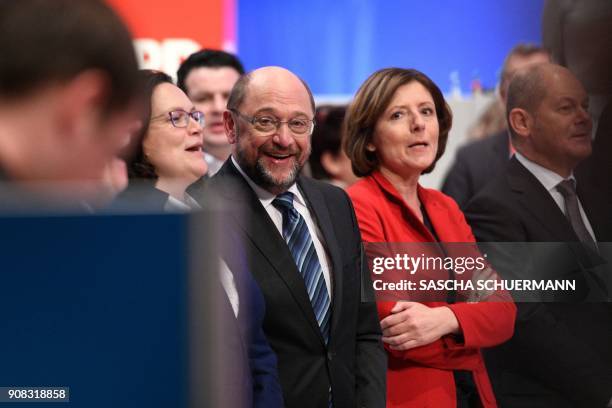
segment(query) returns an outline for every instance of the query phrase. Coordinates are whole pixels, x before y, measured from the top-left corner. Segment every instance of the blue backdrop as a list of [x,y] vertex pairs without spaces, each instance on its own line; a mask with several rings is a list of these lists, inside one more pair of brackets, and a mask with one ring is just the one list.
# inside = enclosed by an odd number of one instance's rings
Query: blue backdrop
[[519,42],[541,43],[540,24],[544,0],[477,0],[471,1],[443,0],[427,2],[368,0],[286,0],[238,0],[238,51],[248,70],[267,65],[281,65],[299,74],[310,84],[315,94],[353,94],[366,77],[377,69],[390,66],[413,67],[424,71],[447,93],[451,87],[450,75],[454,70],[458,73],[461,90],[469,91],[471,81],[477,77],[486,89],[495,87],[503,58],[512,46]]

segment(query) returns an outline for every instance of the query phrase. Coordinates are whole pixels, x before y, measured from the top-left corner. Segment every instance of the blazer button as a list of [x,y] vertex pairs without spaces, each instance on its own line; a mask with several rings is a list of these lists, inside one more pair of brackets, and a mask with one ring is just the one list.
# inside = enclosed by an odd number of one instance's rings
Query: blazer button
[[332,360],[335,355],[335,353],[331,351],[328,351],[327,353],[327,357],[328,361],[332,361]]

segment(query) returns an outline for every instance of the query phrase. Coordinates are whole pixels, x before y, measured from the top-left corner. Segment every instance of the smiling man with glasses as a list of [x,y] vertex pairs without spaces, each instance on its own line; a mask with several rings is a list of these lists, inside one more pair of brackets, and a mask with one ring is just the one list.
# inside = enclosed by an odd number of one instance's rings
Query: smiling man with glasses
[[277,67],[264,67],[241,77],[230,94],[224,117],[225,132],[233,148],[232,155],[210,182],[204,206],[225,211],[227,215],[224,227],[236,232],[248,254],[249,266],[265,297],[266,312],[263,324],[265,333],[278,358],[279,377],[286,407],[384,407],[386,359],[380,340],[380,328],[374,303],[361,302],[362,270],[368,267],[361,260],[360,236],[349,199],[342,189],[299,175],[310,154],[315,109],[313,97],[306,83],[288,70]]
[[[245,76],[238,81],[228,99],[228,110],[224,115],[225,127],[229,142],[236,145],[232,156],[240,167],[252,181],[275,194],[280,194],[294,184],[299,173],[310,155],[310,136],[314,127],[314,100],[310,91],[303,82],[296,77],[297,81],[287,81],[279,71],[279,77],[267,75],[268,69],[254,72]],[[287,89],[280,93],[268,92],[267,89]],[[251,93],[255,97],[247,97],[247,93]],[[278,70],[271,67],[269,71]]]
[[237,110],[231,108],[231,112],[237,115],[244,120],[252,124],[257,131],[263,136],[268,136],[277,131],[282,124],[287,124],[291,132],[297,137],[306,137],[311,135],[315,124],[314,120],[303,118],[294,118],[286,121],[282,121],[273,116],[267,115],[263,115],[255,117],[251,117],[243,114]]

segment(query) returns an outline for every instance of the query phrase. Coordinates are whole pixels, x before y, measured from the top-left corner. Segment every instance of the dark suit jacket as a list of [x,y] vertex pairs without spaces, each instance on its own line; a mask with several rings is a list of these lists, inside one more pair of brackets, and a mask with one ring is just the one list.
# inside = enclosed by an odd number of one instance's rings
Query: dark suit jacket
[[487,138],[469,143],[458,150],[454,163],[447,174],[444,182],[441,191],[455,199],[462,210],[471,199],[493,178],[503,170],[508,161],[509,155],[509,144],[507,130]]
[[[527,259],[523,256],[508,257],[509,262],[497,263],[490,258],[499,273],[530,278],[530,274],[549,270],[548,278],[573,278],[577,280],[578,291],[567,299],[553,299],[552,303],[517,303],[517,319],[514,336],[509,342],[484,354],[500,407],[605,407],[612,396],[612,313],[609,303],[583,303],[583,298],[602,301],[605,297],[594,283],[593,269],[602,259],[578,243],[578,239],[565,217],[545,188],[517,159],[513,157],[504,172],[480,192],[468,205],[465,214],[478,241],[503,242],[560,242],[559,247],[545,256]],[[596,214],[585,208],[596,235],[599,222]]]
[[109,206],[110,211],[132,210],[141,209],[146,212],[157,212],[161,213],[166,212],[164,208],[169,198],[169,194],[154,187],[154,180],[139,180],[131,181],[127,188],[119,194]]
[[302,278],[285,242],[253,191],[229,159],[222,168],[210,181],[205,207],[222,209],[228,212],[231,222],[223,227],[237,229],[250,256],[249,267],[262,290],[266,304],[264,331],[278,358],[279,377],[287,407],[328,407],[329,390],[331,386],[334,407],[385,407],[385,385],[386,357],[380,340],[381,334],[375,304],[361,302],[361,268],[367,267],[362,261],[360,235],[352,206],[346,194],[339,188],[304,177],[299,178],[298,185],[323,235],[330,261],[332,283],[332,319],[330,340],[326,347],[318,325]]
[[206,189],[206,185],[209,179],[208,174],[203,175],[205,176],[200,177],[197,181],[193,183],[188,187],[186,191],[192,197],[198,202],[200,202],[204,200]]

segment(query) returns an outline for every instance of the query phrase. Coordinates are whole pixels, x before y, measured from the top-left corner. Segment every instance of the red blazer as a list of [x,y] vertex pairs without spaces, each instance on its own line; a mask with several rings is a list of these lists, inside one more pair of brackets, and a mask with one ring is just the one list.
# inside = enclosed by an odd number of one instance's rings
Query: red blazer
[[[463,332],[463,343],[459,343],[453,336],[446,336],[430,344],[405,351],[394,351],[386,347],[389,356],[387,376],[387,407],[456,407],[456,391],[452,369],[468,370],[472,372],[483,406],[487,408],[497,406],[481,353],[479,348],[495,346],[512,337],[516,312],[516,306],[510,301],[483,303],[456,303],[447,306],[454,312]],[[348,191],[353,202],[363,240],[367,242],[434,242],[435,238],[407,205],[392,184],[378,171],[351,186]],[[457,204],[449,197],[437,191],[423,188],[418,185],[418,195],[440,240],[444,242],[475,242],[473,234]],[[381,319],[389,315],[395,302],[378,302],[378,312]],[[430,302],[427,306],[439,306],[448,304]]]

